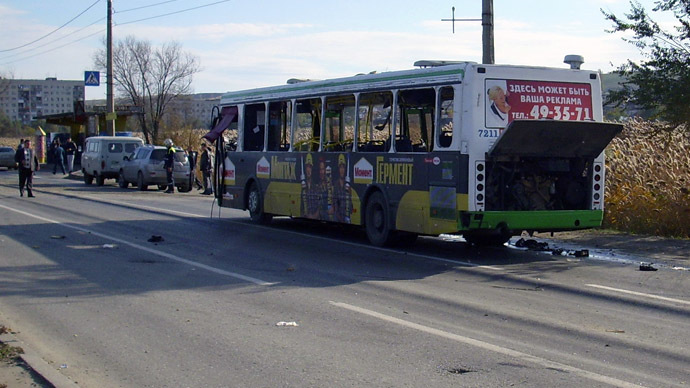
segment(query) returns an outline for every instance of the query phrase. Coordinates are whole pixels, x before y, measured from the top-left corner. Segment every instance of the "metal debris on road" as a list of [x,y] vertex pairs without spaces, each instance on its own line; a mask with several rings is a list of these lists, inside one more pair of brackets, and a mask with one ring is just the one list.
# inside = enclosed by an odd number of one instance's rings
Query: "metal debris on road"
[[544,242],[539,242],[533,239],[524,240],[526,239],[521,238],[515,242],[515,247],[520,248],[524,248],[528,250],[537,251],[543,251],[550,252],[556,256],[572,256],[580,258],[583,257],[589,257],[589,249],[573,250],[567,250],[560,248],[549,248],[548,243]]

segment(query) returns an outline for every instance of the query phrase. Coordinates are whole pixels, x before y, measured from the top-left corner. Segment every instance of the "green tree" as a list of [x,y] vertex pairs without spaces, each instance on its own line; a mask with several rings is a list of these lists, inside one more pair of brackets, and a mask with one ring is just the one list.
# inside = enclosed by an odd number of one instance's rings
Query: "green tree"
[[668,123],[665,129],[672,130],[679,129],[690,130],[690,110],[688,106],[690,99],[690,0],[657,0],[652,10],[657,15],[672,14],[677,23],[671,30],[664,30],[637,1],[630,1],[631,10],[622,18],[600,10],[613,25],[612,33],[632,33],[631,37],[623,39],[638,48],[644,59],[637,63],[631,60],[619,67],[616,71],[625,78],[619,90],[611,91],[606,102],[618,106],[631,106],[651,112],[651,117],[661,119]]

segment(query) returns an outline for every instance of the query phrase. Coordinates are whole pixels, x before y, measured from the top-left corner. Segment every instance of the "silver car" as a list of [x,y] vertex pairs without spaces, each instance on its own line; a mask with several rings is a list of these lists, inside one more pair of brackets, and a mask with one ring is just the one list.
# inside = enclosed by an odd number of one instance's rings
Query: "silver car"
[[2,146],[0,149],[0,167],[7,167],[8,169],[17,168],[14,157],[15,157],[15,150],[10,147]]
[[[167,151],[165,147],[159,146],[146,145],[136,149],[131,155],[125,156],[119,172],[118,183],[121,188],[127,188],[130,183],[135,186],[140,190],[147,190],[149,185],[157,185],[160,190],[167,186],[167,179],[166,172],[164,168],[164,158]],[[175,148],[175,164],[173,170],[173,176],[175,184],[180,192],[186,192],[192,190],[189,183],[190,171],[190,167],[189,162],[185,153],[182,149]]]

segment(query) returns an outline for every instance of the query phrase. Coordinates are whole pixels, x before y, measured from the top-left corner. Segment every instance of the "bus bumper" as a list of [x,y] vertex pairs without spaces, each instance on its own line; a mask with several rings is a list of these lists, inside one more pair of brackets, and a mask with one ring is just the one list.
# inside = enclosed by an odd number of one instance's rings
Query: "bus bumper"
[[603,218],[603,210],[564,210],[560,211],[490,211],[482,212],[460,211],[459,216],[459,231],[482,230],[500,230],[520,231],[524,230],[545,232],[550,231],[560,231],[592,228],[601,226]]

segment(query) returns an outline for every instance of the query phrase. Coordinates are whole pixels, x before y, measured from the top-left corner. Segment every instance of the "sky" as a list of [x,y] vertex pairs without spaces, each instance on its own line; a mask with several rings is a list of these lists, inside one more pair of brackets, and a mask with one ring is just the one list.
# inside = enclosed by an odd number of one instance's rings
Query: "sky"
[[[199,58],[201,71],[194,76],[193,93],[222,92],[283,84],[290,78],[320,79],[342,77],[363,73],[410,69],[417,60],[452,60],[482,62],[482,22],[456,22],[454,34],[452,23],[440,19],[450,19],[455,6],[455,18],[481,18],[481,0],[374,0],[320,1],[306,0],[113,0],[114,41],[131,35],[140,40],[149,40],[155,47],[176,40],[185,51]],[[630,8],[629,0],[581,0],[577,2],[534,0],[494,0],[495,48],[495,63],[557,67],[568,67],[563,62],[564,55],[577,54],[585,57],[583,68],[609,72],[628,60],[639,60],[640,56],[636,48],[622,40],[623,35],[607,33],[611,26],[600,10],[623,16]],[[59,1],[31,0],[0,0],[0,75],[17,79],[41,79],[55,77],[61,80],[83,80],[85,71],[98,70],[94,65],[94,54],[104,47],[106,24],[107,0],[63,0]],[[105,99],[105,87],[86,87],[86,99]],[[653,0],[639,0],[648,10],[653,7]],[[101,74],[101,84],[105,85],[105,74]]]

